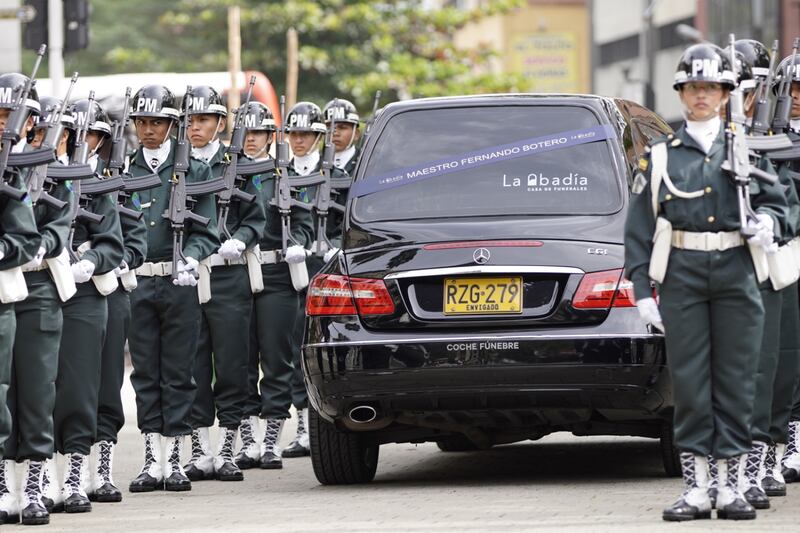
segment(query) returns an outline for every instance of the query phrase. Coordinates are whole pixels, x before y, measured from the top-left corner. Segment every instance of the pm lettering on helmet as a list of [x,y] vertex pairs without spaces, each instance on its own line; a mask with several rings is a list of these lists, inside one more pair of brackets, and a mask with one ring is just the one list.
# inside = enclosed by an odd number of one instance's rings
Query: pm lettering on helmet
[[88,113],[84,111],[78,111],[75,116],[77,125],[78,124],[84,125],[87,123],[88,117]]
[[245,116],[244,121],[245,128],[254,128],[260,125],[257,116],[253,114],[249,114]]
[[205,97],[196,97],[192,96],[189,103],[190,108],[195,110],[200,109],[200,110],[205,109],[206,105],[205,104]]
[[335,120],[338,121],[343,121],[346,117],[345,109],[342,107],[332,107],[327,110],[327,121]]
[[11,87],[2,87],[0,90],[0,103],[7,104],[12,103],[13,91]]
[[290,118],[290,126],[300,128],[305,128],[309,127],[309,116],[305,114],[293,114]]
[[137,112],[152,112],[154,113],[158,111],[158,103],[157,99],[151,98],[140,98],[137,103]]
[[719,76],[719,61],[715,59],[710,59],[706,58],[702,59],[692,59],[692,77],[696,77],[699,75],[703,75],[701,77],[714,78]]

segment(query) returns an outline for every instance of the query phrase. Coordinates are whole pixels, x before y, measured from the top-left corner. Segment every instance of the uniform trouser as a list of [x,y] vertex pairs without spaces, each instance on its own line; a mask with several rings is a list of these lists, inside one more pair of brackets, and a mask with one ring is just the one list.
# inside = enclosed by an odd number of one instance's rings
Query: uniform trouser
[[673,249],[670,255],[668,272],[660,291],[660,308],[666,331],[665,337],[668,364],[673,384],[675,444],[678,449],[695,454],[727,458],[748,452],[751,446],[751,428],[755,383],[755,375],[763,328],[764,312],[749,252],[745,246],[721,252],[692,251]]
[[259,416],[262,408],[261,401],[261,397],[259,392],[260,362],[258,332],[258,324],[255,310],[256,306],[255,299],[258,295],[254,295],[253,306],[251,317],[249,350],[247,374],[247,397],[243,409],[243,417]]
[[265,290],[255,296],[255,309],[254,318],[257,329],[257,346],[252,348],[258,349],[263,376],[260,383],[261,405],[261,417],[282,419],[289,418],[289,411],[292,401],[292,347],[298,307],[298,295],[292,286],[287,266],[285,275],[278,279],[271,277],[265,280]]
[[17,326],[14,344],[11,379],[7,400],[12,419],[12,431],[5,445],[4,455],[5,459],[27,460],[42,460],[52,457],[54,449],[53,424],[53,412],[55,403],[59,350],[62,328],[62,309],[56,288],[47,271],[24,273],[29,294],[28,298],[15,304],[15,310]]
[[158,433],[168,437],[191,434],[190,415],[196,387],[191,373],[197,349],[200,324],[200,308],[196,287],[173,286],[170,276],[155,277],[139,277],[137,289],[131,293],[131,327],[129,337],[129,345],[133,370],[130,379],[136,395],[138,428],[144,433]]
[[7,405],[7,395],[10,383],[11,377],[13,346],[16,326],[16,320],[14,308],[14,303],[6,304],[0,303],[0,450],[2,448],[11,431],[11,415]]
[[780,328],[780,342],[778,364],[775,380],[773,386],[773,400],[770,433],[772,440],[777,443],[786,443],[788,439],[788,424],[792,411],[794,391],[800,375],[800,304],[798,300],[798,284],[796,283],[783,290],[783,303]]
[[764,327],[755,377],[755,391],[751,431],[753,441],[772,443],[770,432],[773,404],[773,386],[775,382],[779,359],[779,351],[781,318],[783,291],[777,291],[773,290],[768,280],[760,289],[764,313]]
[[292,354],[293,364],[292,387],[292,405],[299,410],[308,407],[308,396],[305,386],[302,363],[302,347],[305,323],[305,304],[306,294],[305,290],[299,297],[299,306],[293,334]]
[[78,284],[76,294],[62,305],[63,322],[56,387],[56,402],[53,415],[54,421],[55,448],[61,454],[74,453],[88,455],[95,440],[97,429],[97,413],[101,374],[102,351],[105,338],[108,313],[106,298],[98,293],[93,283],[89,282]]
[[215,405],[220,427],[234,429],[238,427],[243,415],[244,405],[247,399],[247,388],[250,328],[253,300],[247,269],[244,265],[213,267],[210,277],[212,299],[201,306],[202,314],[197,353],[194,365],[194,378],[197,385],[197,392],[192,409],[192,426],[196,428],[213,426],[215,417]]
[[131,318],[130,295],[121,288],[119,288],[107,296],[108,313],[106,339],[103,346],[101,362],[101,378],[97,416],[97,432],[96,441],[108,441],[116,443],[118,433],[124,424],[124,414],[121,396],[121,389],[123,384],[125,367],[125,344],[127,339]]

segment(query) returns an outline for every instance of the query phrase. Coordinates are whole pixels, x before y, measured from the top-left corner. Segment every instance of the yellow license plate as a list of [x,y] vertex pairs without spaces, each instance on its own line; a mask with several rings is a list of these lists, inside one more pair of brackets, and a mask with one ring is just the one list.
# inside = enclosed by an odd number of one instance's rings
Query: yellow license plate
[[509,314],[522,312],[522,277],[503,277],[501,278],[444,278],[444,302],[443,309],[445,315],[488,314]]

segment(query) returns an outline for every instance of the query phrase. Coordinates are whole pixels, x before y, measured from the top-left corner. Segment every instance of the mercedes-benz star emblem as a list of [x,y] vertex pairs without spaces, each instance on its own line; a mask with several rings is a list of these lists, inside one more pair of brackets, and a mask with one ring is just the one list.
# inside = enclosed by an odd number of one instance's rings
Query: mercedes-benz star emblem
[[480,264],[486,264],[489,260],[491,255],[488,249],[484,248],[477,248],[473,253],[473,259],[475,263]]

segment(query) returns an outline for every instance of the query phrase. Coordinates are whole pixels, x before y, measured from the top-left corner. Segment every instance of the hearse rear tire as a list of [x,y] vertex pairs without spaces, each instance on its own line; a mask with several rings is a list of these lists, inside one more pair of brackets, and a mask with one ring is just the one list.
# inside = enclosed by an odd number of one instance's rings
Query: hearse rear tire
[[323,419],[314,409],[309,408],[309,423],[311,455],[313,469],[316,477],[321,484],[326,485],[360,484],[372,481],[376,472],[379,453],[379,445],[367,443],[364,435],[356,433],[338,430],[333,424]]

